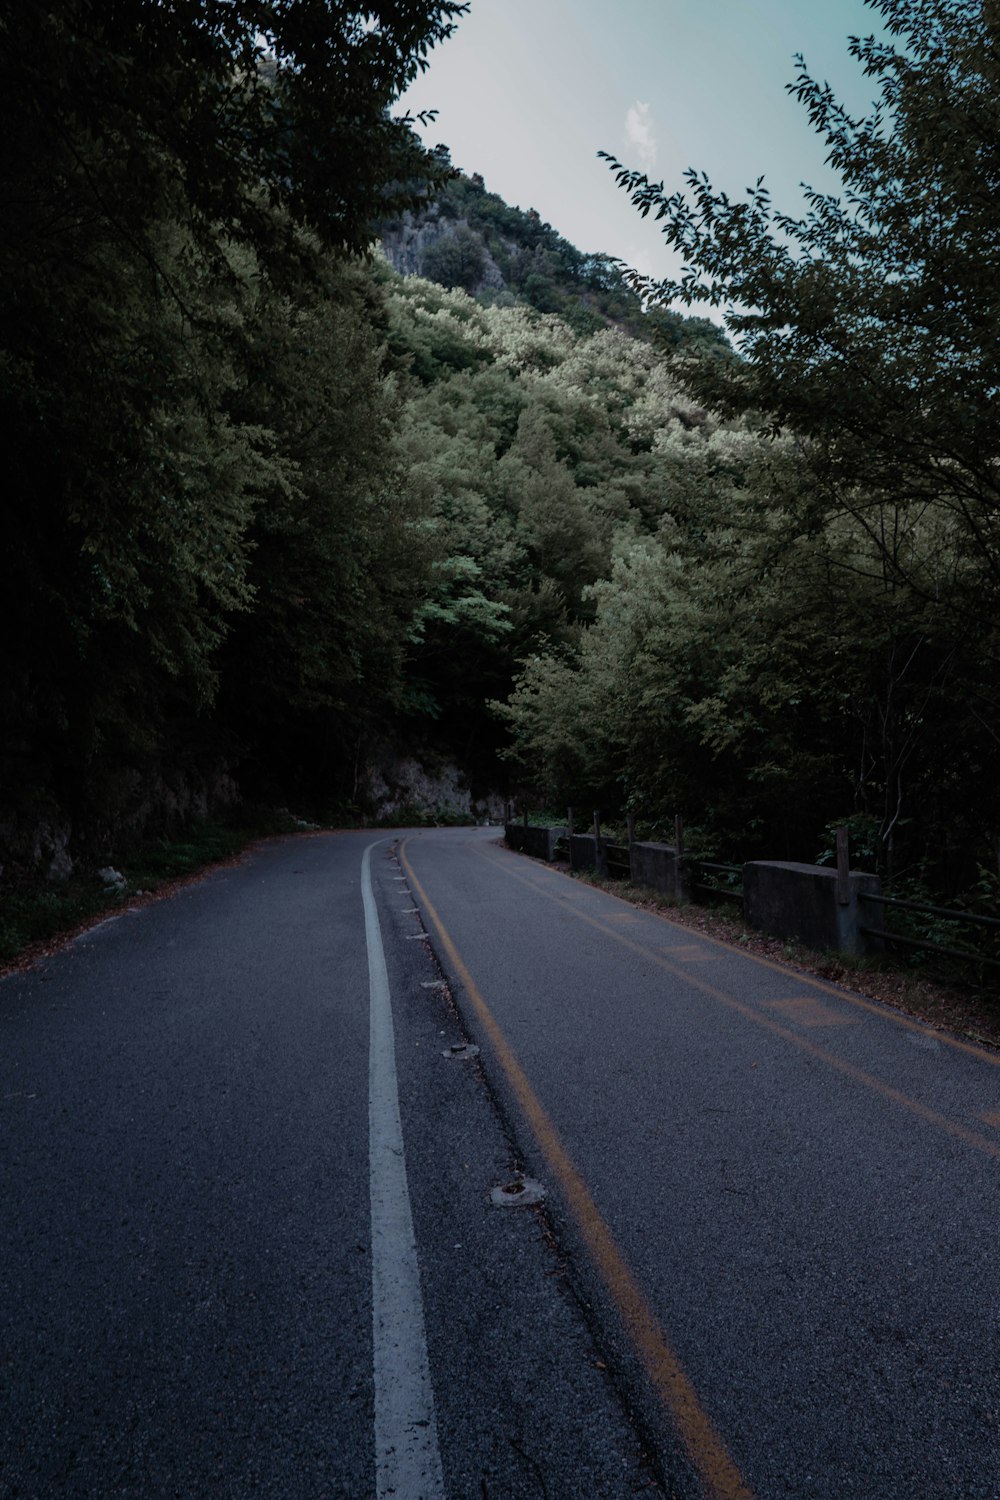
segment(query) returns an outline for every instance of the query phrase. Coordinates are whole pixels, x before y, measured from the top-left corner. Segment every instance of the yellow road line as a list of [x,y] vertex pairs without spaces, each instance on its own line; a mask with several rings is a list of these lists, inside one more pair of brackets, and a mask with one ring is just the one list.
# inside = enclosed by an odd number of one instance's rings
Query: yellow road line
[[826,1004],[814,996],[790,997],[763,1002],[769,1011],[774,1011],[800,1026],[811,1027],[855,1026],[859,1023],[857,1018]]
[[409,880],[467,994],[519,1104],[532,1129],[550,1173],[558,1183],[597,1268],[657,1392],[672,1419],[690,1461],[700,1476],[710,1500],[754,1500],[752,1495],[700,1401],[690,1381],[668,1343],[651,1306],[619,1250],[584,1181],[562,1143],[557,1130],[534,1091],[524,1071],[406,857],[404,841],[398,854]]
[[[962,1052],[994,1067],[1000,1067],[1000,1050],[994,1051],[935,1028],[929,1023],[913,1019],[887,1002],[879,1003],[833,985],[790,966],[751,952],[723,939],[698,931],[697,941],[711,944],[786,977],[794,973],[798,982],[923,1036],[930,1030],[940,1044]],[[517,879],[534,889],[549,894],[542,883],[529,880],[510,869],[501,856],[489,854],[481,843],[473,846],[477,852]],[[526,855],[516,856],[543,872],[551,880],[558,880],[580,888],[574,878],[561,871],[542,865]],[[689,934],[691,929],[661,913],[649,913],[681,934]],[[584,886],[585,891],[598,891],[634,911],[636,907],[624,897],[598,887]]]
[[[576,906],[563,905],[562,909],[611,938],[619,945],[642,957],[691,987],[699,990],[763,1028],[954,1137],[995,1159],[1000,1159],[1000,1146],[968,1127],[948,1118],[853,1064],[789,1029],[768,1015],[726,993],[691,971],[670,961],[660,952],[638,943],[610,924],[589,915]],[[527,879],[501,861],[493,859],[493,863],[514,879],[538,893],[547,894],[538,882]],[[817,983],[814,987],[845,1000],[850,998],[829,987]],[[747,958],[753,956],[724,944],[731,952]],[[926,1028],[914,1025],[912,1029],[926,1036]],[[775,970],[779,967],[764,961],[764,965]],[[796,972],[796,983],[804,977]],[[880,1015],[885,1013],[871,1005]],[[790,971],[778,969],[787,976]]]

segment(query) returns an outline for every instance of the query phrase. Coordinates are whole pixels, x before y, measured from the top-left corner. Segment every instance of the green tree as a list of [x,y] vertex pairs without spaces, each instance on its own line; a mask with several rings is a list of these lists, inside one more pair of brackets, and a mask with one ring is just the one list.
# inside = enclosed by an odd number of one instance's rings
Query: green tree
[[315,773],[320,766],[332,796],[341,766],[354,759],[352,747],[389,714],[398,699],[404,639],[428,573],[416,531],[421,509],[392,451],[392,429],[399,405],[382,369],[380,296],[361,267],[328,255],[319,280],[313,276],[281,295],[259,274],[247,278],[246,380],[230,400],[246,423],[265,423],[287,469],[283,483],[270,486],[247,526],[247,579],[253,606],[232,620],[220,661],[222,680],[219,713],[254,749],[259,766]]
[[[1000,246],[1000,63],[994,7],[983,0],[867,0],[884,21],[890,39],[852,38],[850,50],[880,90],[878,106],[870,116],[855,119],[801,64],[791,91],[802,101],[845,185],[840,196],[811,192],[806,216],[796,219],[776,211],[761,178],[744,201],[732,201],[692,170],[686,192],[674,193],[607,158],[641,213],[661,219],[667,243],[682,253],[685,269],[679,280],[651,284],[634,275],[631,284],[655,300],[722,305],[744,358],[738,362],[702,360],[685,369],[687,387],[707,406],[730,415],[758,412],[774,427],[795,432],[808,460],[799,519],[808,527],[830,512],[850,514],[876,545],[870,556],[875,569],[919,591],[928,604],[978,625],[986,593],[992,602],[1000,590],[1000,485],[996,464],[997,401],[1000,388],[1000,308],[996,296]],[[929,509],[941,519],[924,530],[919,523]]]
[[[151,228],[167,194],[205,244],[217,250],[221,235],[287,256],[289,221],[309,223],[329,247],[365,251],[376,216],[426,202],[430,184],[445,180],[450,167],[419,144],[408,117],[392,117],[391,105],[468,6],[448,0],[394,0],[363,6],[340,0],[318,5],[297,0],[182,0],[166,7],[151,0],[122,0],[107,6],[88,0],[59,0],[58,5],[10,7],[0,19],[5,61],[5,92],[0,108],[8,145],[4,167],[21,189],[8,201],[7,228],[45,240],[66,235],[84,214],[154,264],[157,242]],[[268,210],[280,206],[289,212],[284,220]]]
[[[54,5],[6,7],[0,19],[6,73],[0,113],[5,142],[0,260],[0,418],[5,432],[6,530],[0,584],[4,640],[19,643],[0,661],[4,785],[46,787],[79,818],[91,816],[97,782],[114,762],[154,757],[172,739],[219,739],[225,727],[205,718],[218,690],[221,648],[235,621],[260,610],[257,661],[295,582],[290,546],[266,548],[265,538],[312,530],[311,583],[325,549],[339,591],[322,646],[292,632],[301,656],[288,671],[288,698],[337,697],[355,655],[369,683],[383,589],[363,629],[362,578],[372,557],[386,558],[395,518],[384,470],[376,465],[368,491],[350,465],[369,458],[384,411],[376,380],[375,301],[329,270],[328,256],[366,249],[376,214],[420,202],[448,169],[389,107],[463,7],[431,0],[375,5],[277,3],[58,0]],[[303,376],[325,361],[303,404],[326,432],[310,439],[294,419],[281,384],[299,360]],[[320,408],[322,381],[355,419],[350,428]],[[325,318],[317,309],[316,286],[339,305]],[[334,680],[324,689],[311,645]],[[315,341],[312,362],[302,343],[306,328]],[[358,377],[337,379],[335,360]]]
[[448,288],[459,288],[473,293],[482,278],[487,263],[482,241],[467,226],[459,224],[453,233],[443,236],[424,253],[422,268],[423,276]]

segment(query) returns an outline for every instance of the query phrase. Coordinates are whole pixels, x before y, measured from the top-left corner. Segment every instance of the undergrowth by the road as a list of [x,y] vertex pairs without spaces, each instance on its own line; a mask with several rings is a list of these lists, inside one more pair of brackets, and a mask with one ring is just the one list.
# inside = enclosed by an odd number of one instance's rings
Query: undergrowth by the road
[[111,885],[93,868],[77,868],[66,880],[55,882],[39,877],[0,888],[0,965],[7,966],[32,960],[45,945],[127,905],[160,893],[212,866],[230,860],[259,838],[303,830],[308,825],[284,810],[242,807],[228,816],[192,825],[180,836],[147,841],[110,860],[102,868],[113,868],[123,880]]
[[740,916],[718,907],[676,903],[653,890],[626,882],[610,881],[585,872],[570,872],[574,877],[608,892],[640,908],[754,954],[796,968],[893,1007],[934,1026],[1000,1049],[1000,996],[970,981],[941,978],[912,968],[888,954],[866,957],[816,952],[801,945],[755,931],[745,924]]

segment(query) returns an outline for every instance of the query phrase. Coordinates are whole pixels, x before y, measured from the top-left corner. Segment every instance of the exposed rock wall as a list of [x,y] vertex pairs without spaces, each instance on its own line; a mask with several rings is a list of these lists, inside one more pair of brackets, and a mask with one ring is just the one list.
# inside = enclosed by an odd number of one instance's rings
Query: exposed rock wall
[[[88,803],[86,815],[76,820],[48,796],[16,810],[0,808],[0,879],[6,883],[40,876],[56,882],[70,877],[78,863],[91,867],[108,863],[144,839],[182,832],[184,828],[239,803],[240,791],[230,765],[107,769]],[[445,754],[425,747],[408,754],[383,745],[372,747],[359,779],[358,801],[370,821],[405,824],[502,823],[504,807],[501,792],[472,787],[458,765]]]
[[474,793],[463,773],[453,762],[431,756],[420,758],[384,750],[371,758],[365,769],[365,798],[370,815],[376,821],[459,823],[503,822],[503,801],[499,792]]
[[157,768],[153,771],[124,766],[106,772],[88,805],[86,816],[76,821],[54,800],[48,797],[32,806],[0,811],[0,879],[8,881],[39,875],[56,882],[70,877],[78,861],[100,862],[147,837],[176,832],[193,823],[210,817],[239,800],[239,789],[229,766],[222,764],[206,768]]
[[408,210],[398,225],[383,230],[381,244],[384,255],[396,272],[404,276],[425,275],[424,261],[428,251],[445,239],[454,238],[459,229],[465,230],[478,241],[483,257],[483,269],[477,283],[471,290],[473,295],[487,288],[499,291],[504,289],[506,282],[489,249],[479,232],[471,228],[466,219],[441,218],[436,207],[432,207],[417,220]]

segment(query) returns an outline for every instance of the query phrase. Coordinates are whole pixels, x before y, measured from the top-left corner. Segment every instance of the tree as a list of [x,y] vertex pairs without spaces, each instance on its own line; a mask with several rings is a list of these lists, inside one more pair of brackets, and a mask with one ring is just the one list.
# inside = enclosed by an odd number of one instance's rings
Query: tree
[[996,442],[1000,370],[1000,37],[995,6],[987,0],[866,0],[884,21],[890,39],[851,38],[850,50],[881,91],[872,115],[855,119],[802,64],[790,89],[805,106],[845,184],[841,196],[808,192],[808,212],[798,220],[774,210],[762,177],[739,203],[714,190],[704,174],[687,173],[688,191],[672,194],[603,153],[640,212],[661,219],[667,243],[684,256],[680,280],[653,283],[633,274],[631,284],[654,301],[723,306],[743,360],[700,360],[685,367],[684,380],[699,400],[729,416],[759,412],[771,429],[794,432],[808,461],[798,522],[806,530],[831,513],[849,513],[874,543],[874,567],[890,581],[908,585],[933,609],[946,609],[964,629],[979,627],[985,598],[1000,599],[1000,481]]
[[[393,118],[390,106],[425,63],[427,51],[450,32],[468,5],[447,0],[384,0],[365,6],[345,0],[176,0],[168,5],[149,0],[60,0],[57,5],[13,7],[0,21],[5,61],[5,170],[17,185],[10,228],[63,237],[84,212],[144,257],[156,261],[149,227],[165,196],[181,186],[186,219],[203,243],[218,248],[220,236],[287,253],[289,221],[311,225],[326,246],[358,252],[367,249],[374,218],[425,203],[431,185],[446,180],[451,167],[419,143],[408,116]],[[49,168],[49,177],[32,176],[34,164]],[[285,221],[269,209],[286,209]]]
[[[5,545],[0,565],[3,639],[19,644],[0,661],[0,707],[8,732],[0,747],[0,778],[8,788],[40,786],[79,822],[94,806],[96,784],[115,760],[145,763],[200,715],[203,741],[223,728],[204,720],[218,690],[221,648],[235,621],[259,610],[261,627],[243,657],[271,668],[290,596],[309,600],[287,631],[303,655],[288,672],[288,700],[335,703],[395,658],[385,641],[396,615],[377,616],[395,507],[386,464],[359,474],[385,434],[374,305],[351,274],[337,275],[328,258],[367,250],[378,215],[421,202],[449,170],[390,105],[465,6],[440,0],[392,0],[358,7],[341,0],[171,0],[60,0],[44,6],[7,6],[0,18],[5,67],[0,119],[5,144],[0,242],[0,422],[5,433]],[[370,619],[362,621],[366,569],[374,556],[382,568]],[[296,413],[282,384],[299,373],[314,377]],[[319,596],[328,606],[323,640],[314,631]],[[324,398],[342,401],[343,420],[324,409]]]
[[423,258],[422,272],[425,277],[449,289],[460,288],[468,292],[474,292],[482,278],[486,265],[486,258],[482,240],[465,225],[459,224],[453,233],[445,235],[429,247]]
[[794,505],[801,462],[791,441],[766,446],[751,434],[721,428],[693,444],[682,506],[664,516],[658,533],[620,544],[608,577],[591,588],[596,617],[574,652],[542,641],[527,656],[509,701],[501,709],[521,770],[557,805],[596,797],[604,807],[629,806],[668,827],[680,809],[708,848],[744,857],[815,858],[825,824],[854,819],[872,840],[865,854],[888,876],[923,876],[938,890],[956,890],[975,879],[977,859],[990,858],[1000,815],[996,751],[988,722],[996,713],[995,692],[975,652],[936,632],[918,598],[871,576],[874,545],[849,517],[834,517],[818,535],[792,537],[782,500]]
[[280,297],[262,276],[247,277],[247,380],[231,398],[234,410],[248,426],[265,424],[287,467],[283,482],[271,484],[248,522],[246,578],[253,606],[232,619],[222,653],[218,712],[254,751],[263,773],[303,774],[303,784],[318,769],[333,800],[338,766],[353,760],[353,749],[398,699],[403,641],[427,578],[413,532],[419,509],[392,450],[392,428],[399,406],[384,375],[377,319],[381,300],[361,266],[327,256],[321,282],[312,277]]

